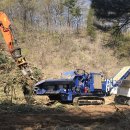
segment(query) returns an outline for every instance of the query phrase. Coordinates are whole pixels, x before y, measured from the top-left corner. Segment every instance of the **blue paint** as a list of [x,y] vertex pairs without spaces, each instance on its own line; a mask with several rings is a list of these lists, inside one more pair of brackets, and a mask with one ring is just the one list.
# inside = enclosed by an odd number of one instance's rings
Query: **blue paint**
[[[112,88],[114,87],[118,87],[120,86],[119,82],[125,79],[129,76],[130,72],[130,70],[129,70],[118,80],[120,81],[113,81],[113,79],[106,79],[102,81],[100,78],[100,82],[102,82],[98,84],[102,86],[97,86],[98,88],[95,87],[95,85],[99,85],[95,83],[95,76],[97,77],[98,75],[101,79],[102,75],[101,73],[92,73],[92,72],[88,74],[83,71],[83,73],[78,73],[78,71],[74,71],[66,72],[64,74],[66,77],[66,79],[62,79],[48,80],[45,81],[45,80],[39,82],[34,86],[39,88],[36,90],[36,94],[39,95],[54,95],[56,94],[60,96],[61,97],[60,100],[63,101],[67,101],[72,102],[74,97],[79,96],[99,96],[101,97],[109,95]],[[55,89],[51,90],[52,91],[48,90],[47,84],[51,84]],[[67,79],[67,77],[71,77],[71,79]],[[59,87],[62,86],[61,88]],[[44,85],[45,83],[46,85]]]

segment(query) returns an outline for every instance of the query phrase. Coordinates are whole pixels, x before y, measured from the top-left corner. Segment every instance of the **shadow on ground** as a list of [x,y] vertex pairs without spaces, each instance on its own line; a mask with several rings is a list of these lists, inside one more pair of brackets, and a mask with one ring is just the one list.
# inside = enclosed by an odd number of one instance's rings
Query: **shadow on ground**
[[4,103],[0,104],[0,129],[17,130],[107,130],[116,130],[114,129],[123,130],[129,130],[130,128],[130,118],[129,120],[130,114],[130,108],[128,107],[122,107],[121,111],[115,110],[113,106],[92,106],[78,107],[76,108],[72,106],[69,108],[65,106],[49,107],[45,106],[31,105],[23,104],[19,105],[15,104],[7,104]]

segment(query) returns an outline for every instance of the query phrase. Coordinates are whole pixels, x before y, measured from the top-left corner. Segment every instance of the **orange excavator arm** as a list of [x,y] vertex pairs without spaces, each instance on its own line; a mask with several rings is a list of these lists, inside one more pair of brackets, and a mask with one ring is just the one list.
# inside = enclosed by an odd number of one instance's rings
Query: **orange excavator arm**
[[11,53],[14,48],[13,43],[14,39],[12,33],[11,34],[11,30],[10,26],[11,28],[11,23],[9,19],[8,18],[5,13],[1,12],[0,13],[0,29],[3,35],[5,41],[7,45],[10,52]]
[[22,56],[21,52],[21,48],[17,47],[17,48],[13,45],[15,45],[15,42],[11,27],[11,23],[9,19],[5,13],[1,12],[0,13],[0,30],[2,33],[5,41],[8,47],[9,52],[11,53],[12,57],[15,61],[17,65],[20,69],[22,71],[23,75],[28,76],[33,79],[32,72],[32,71],[28,65],[28,63],[27,63],[25,58]]

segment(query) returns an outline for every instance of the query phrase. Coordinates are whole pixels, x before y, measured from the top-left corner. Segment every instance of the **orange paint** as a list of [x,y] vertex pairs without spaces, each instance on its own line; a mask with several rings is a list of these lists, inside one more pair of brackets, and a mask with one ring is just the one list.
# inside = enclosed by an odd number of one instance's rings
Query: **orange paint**
[[2,23],[2,26],[1,24],[0,29],[3,35],[5,41],[7,45],[10,52],[14,49],[13,42],[14,38],[13,40],[13,37],[11,33],[10,26],[11,25],[10,21],[6,15],[5,13],[1,12],[0,13],[0,23]]

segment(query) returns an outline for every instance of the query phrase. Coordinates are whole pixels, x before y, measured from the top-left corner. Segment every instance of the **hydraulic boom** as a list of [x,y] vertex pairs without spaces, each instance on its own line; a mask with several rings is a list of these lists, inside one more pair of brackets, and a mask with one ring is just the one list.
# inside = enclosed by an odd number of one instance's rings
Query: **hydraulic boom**
[[28,65],[27,61],[26,60],[22,55],[21,52],[21,47],[20,49],[17,45],[17,47],[13,46],[17,44],[14,44],[17,42],[14,37],[11,26],[11,23],[6,14],[2,12],[0,12],[0,31],[2,32],[5,42],[7,45],[9,51],[12,56],[12,57],[15,61],[17,65],[20,69],[22,71],[23,75],[31,77],[33,80],[32,73],[32,72]]

